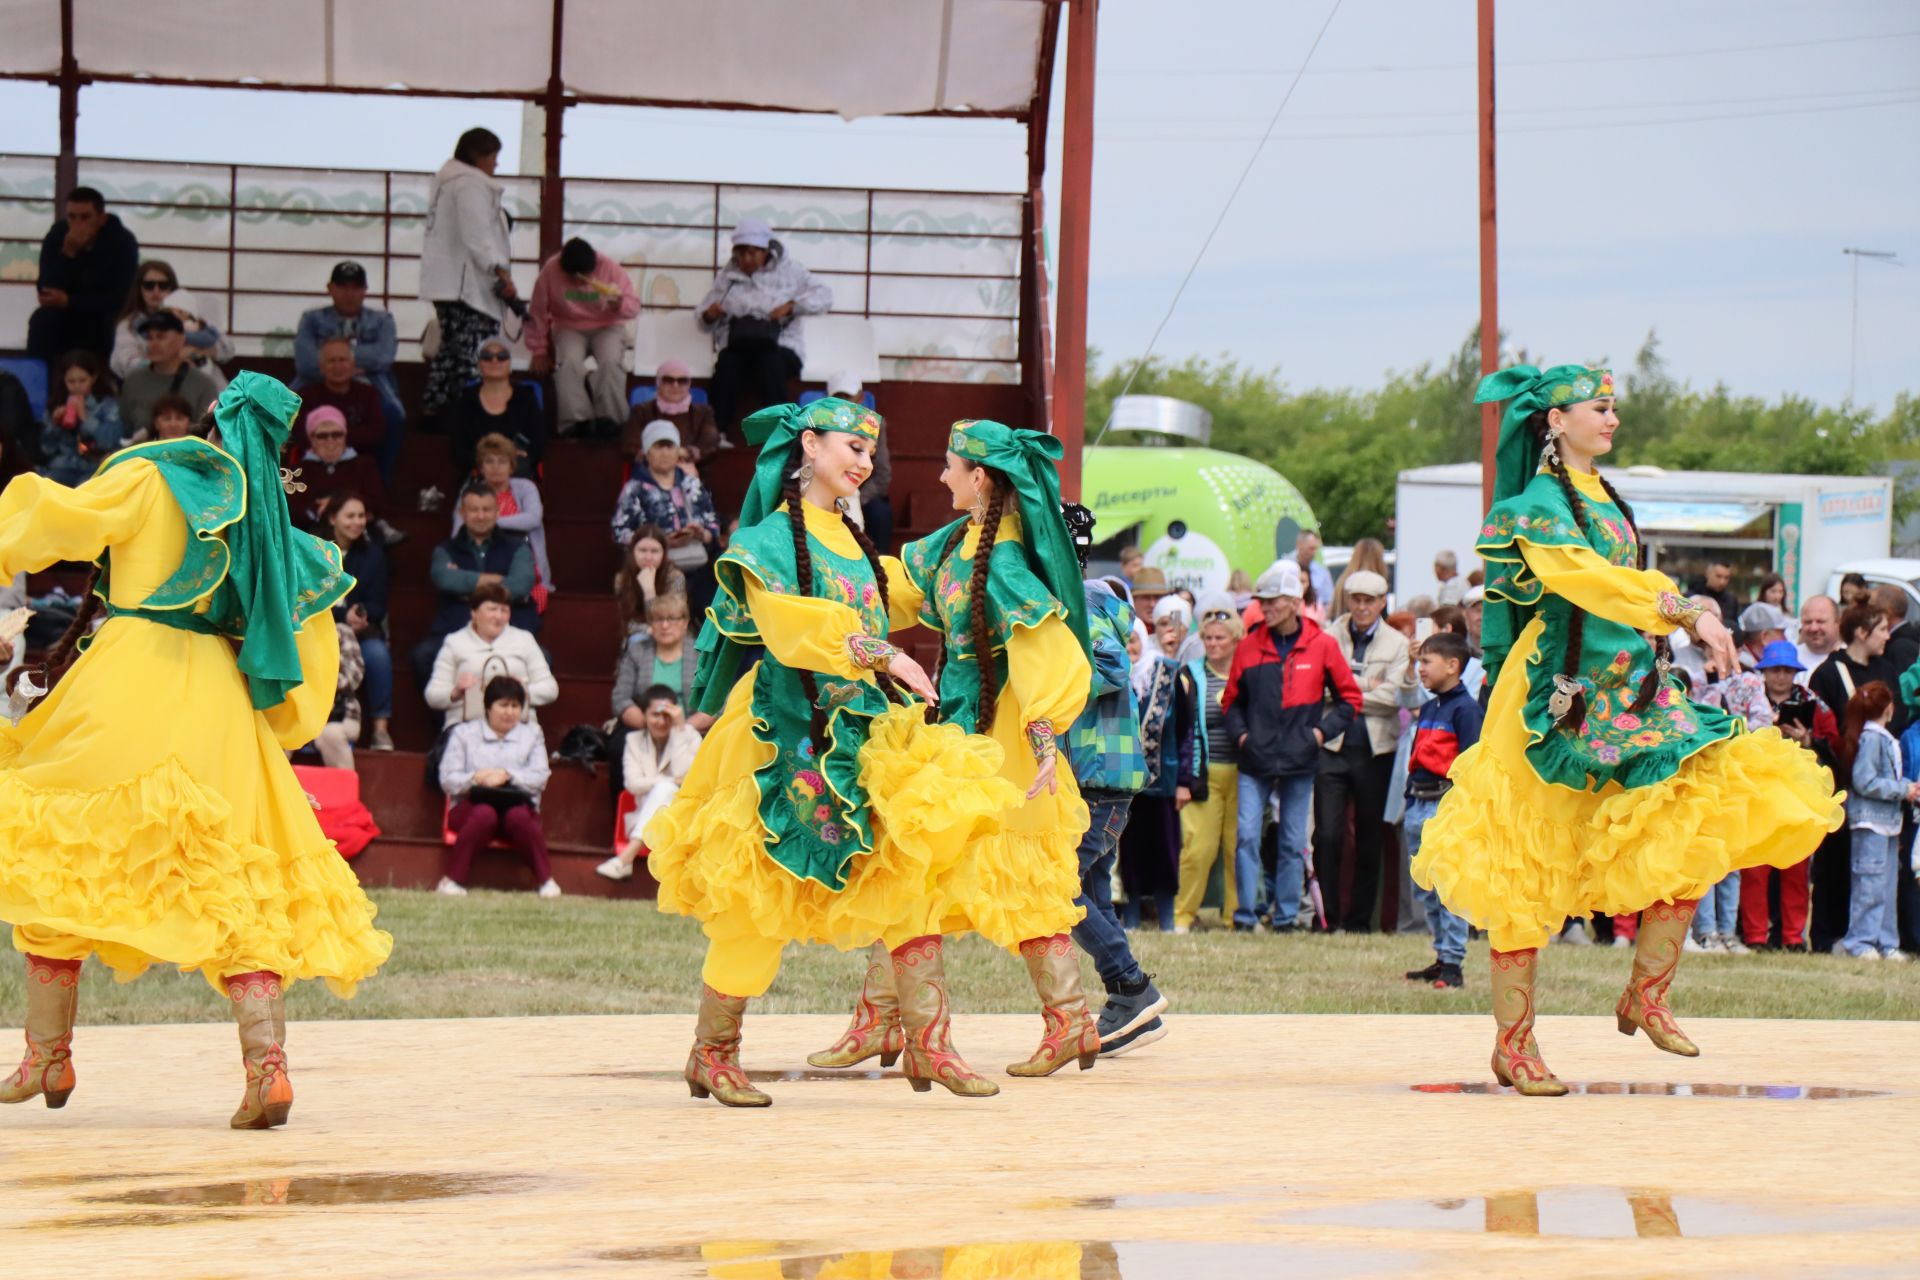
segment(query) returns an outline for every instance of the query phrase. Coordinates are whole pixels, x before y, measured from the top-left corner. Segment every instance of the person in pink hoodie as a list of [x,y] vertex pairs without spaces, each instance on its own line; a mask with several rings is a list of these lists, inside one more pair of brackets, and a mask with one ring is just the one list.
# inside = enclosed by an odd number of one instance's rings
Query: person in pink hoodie
[[[563,435],[585,422],[592,434],[613,434],[626,417],[626,368],[630,337],[628,324],[640,311],[640,301],[628,272],[614,259],[598,252],[586,240],[577,237],[566,241],[560,252],[544,263],[534,288],[523,335],[535,375],[553,371],[558,404],[558,428]],[[590,354],[596,367],[590,375],[585,366]]]

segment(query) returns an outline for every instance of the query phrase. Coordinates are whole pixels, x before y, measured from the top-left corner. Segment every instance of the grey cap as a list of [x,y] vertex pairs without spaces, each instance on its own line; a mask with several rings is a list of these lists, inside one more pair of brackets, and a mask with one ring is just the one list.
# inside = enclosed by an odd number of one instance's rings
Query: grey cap
[[1746,607],[1738,616],[1737,627],[1744,633],[1757,633],[1772,630],[1785,631],[1791,623],[1786,614],[1776,606],[1765,602],[1756,602]]

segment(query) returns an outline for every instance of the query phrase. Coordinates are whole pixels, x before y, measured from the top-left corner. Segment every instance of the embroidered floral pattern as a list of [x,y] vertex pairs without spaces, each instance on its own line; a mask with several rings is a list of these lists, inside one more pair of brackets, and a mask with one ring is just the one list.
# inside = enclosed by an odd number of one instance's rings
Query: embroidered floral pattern
[[1025,735],[1036,762],[1042,762],[1055,756],[1056,752],[1055,729],[1049,720],[1036,720],[1025,725]]
[[1674,592],[1663,591],[1658,594],[1656,609],[1662,619],[1691,631],[1705,611],[1704,607]]
[[848,639],[849,651],[854,665],[862,669],[878,671],[886,668],[900,651],[897,647],[882,639],[862,634],[856,634]]

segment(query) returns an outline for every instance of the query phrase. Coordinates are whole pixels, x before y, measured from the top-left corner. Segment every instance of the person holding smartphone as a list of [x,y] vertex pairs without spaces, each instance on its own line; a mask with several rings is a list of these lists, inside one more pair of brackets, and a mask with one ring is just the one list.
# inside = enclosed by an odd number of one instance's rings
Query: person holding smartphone
[[731,235],[732,253],[700,305],[698,323],[711,334],[717,355],[708,395],[721,430],[731,432],[739,426],[741,393],[750,392],[762,406],[778,405],[788,398],[788,382],[800,375],[805,354],[802,317],[826,312],[834,301],[830,287],[812,277],[805,266],[794,260],[763,219],[741,218]]

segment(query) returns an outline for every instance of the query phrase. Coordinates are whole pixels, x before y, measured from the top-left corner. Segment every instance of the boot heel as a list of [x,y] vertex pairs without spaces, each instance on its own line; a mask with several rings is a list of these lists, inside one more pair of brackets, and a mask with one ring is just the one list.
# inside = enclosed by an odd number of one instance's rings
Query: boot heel
[[290,1114],[291,1102],[271,1103],[265,1108],[265,1128],[283,1127],[287,1122]]
[[909,1082],[913,1090],[917,1093],[924,1093],[930,1091],[931,1081],[921,1077],[909,1076]]
[[1078,1060],[1080,1069],[1084,1071],[1093,1068],[1098,1057],[1098,1050],[1091,1052],[1082,1052]]
[[1624,1015],[1616,1014],[1617,1028],[1619,1032],[1630,1037],[1634,1035],[1638,1029],[1638,1024]]
[[883,1051],[880,1057],[880,1065],[883,1070],[893,1067],[901,1055],[901,1050]]
[[43,1095],[47,1109],[61,1109],[66,1105],[73,1090],[69,1087],[68,1089],[47,1092]]
[[703,1100],[710,1096],[710,1090],[696,1081],[688,1080],[688,1085],[691,1095],[694,1099]]

